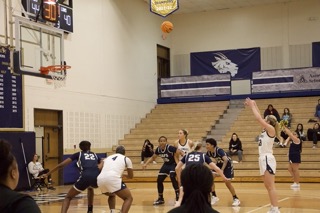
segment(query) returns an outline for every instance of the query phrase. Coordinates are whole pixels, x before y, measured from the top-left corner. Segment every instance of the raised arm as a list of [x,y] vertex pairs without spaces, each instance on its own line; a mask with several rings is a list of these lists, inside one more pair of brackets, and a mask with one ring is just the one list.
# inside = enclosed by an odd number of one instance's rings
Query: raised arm
[[252,111],[255,118],[262,127],[267,130],[267,132],[271,135],[269,136],[273,136],[275,135],[275,131],[274,127],[267,123],[264,118],[262,118],[259,110],[258,106],[257,106],[255,101],[250,99],[251,98],[246,98],[245,103],[246,106],[250,107]]
[[295,144],[300,144],[300,142],[301,142],[299,138],[295,135],[285,126],[283,128],[285,132],[292,140]]

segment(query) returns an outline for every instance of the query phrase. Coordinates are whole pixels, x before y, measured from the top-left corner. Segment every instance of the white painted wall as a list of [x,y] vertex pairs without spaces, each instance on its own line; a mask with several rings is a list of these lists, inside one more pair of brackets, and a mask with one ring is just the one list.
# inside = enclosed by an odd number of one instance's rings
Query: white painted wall
[[[67,35],[65,39],[65,58],[72,68],[68,73],[67,86],[60,89],[55,89],[44,80],[36,77],[25,76],[25,121],[26,131],[34,131],[33,109],[38,108],[63,110],[64,124],[64,148],[71,148],[81,140],[86,139],[92,141],[94,148],[107,148],[119,141],[156,104],[157,92],[157,75],[156,44],[171,47],[172,75],[190,75],[188,56],[190,52],[220,50],[251,47],[272,47],[281,46],[284,54],[283,60],[284,67],[289,66],[289,45],[305,44],[320,40],[320,22],[319,18],[320,4],[319,0],[305,0],[287,4],[280,4],[180,15],[171,15],[167,18],[174,23],[174,30],[165,41],[161,37],[160,24],[164,19],[149,12],[149,5],[142,0],[92,0],[90,1],[74,1],[74,33]],[[4,21],[2,0],[0,4],[0,42],[4,42],[4,29],[2,25]],[[309,17],[316,17],[316,20],[310,21]],[[174,65],[181,62],[179,66]]]
[[[34,131],[34,125],[33,112],[35,108],[63,110],[64,126],[64,148],[71,148],[81,140],[91,140],[93,148],[110,147],[115,144],[139,122],[156,104],[157,95],[156,44],[168,46],[170,39],[162,40],[160,26],[162,18],[149,12],[148,4],[140,0],[93,0],[89,1],[74,1],[74,33],[65,36],[65,60],[73,67],[68,73],[66,88],[54,89],[52,85],[48,85],[44,79],[28,76],[24,77],[25,131]],[[0,34],[4,36],[3,19],[3,5],[1,1],[0,15],[1,21]],[[14,9],[18,8],[17,2],[13,0]],[[0,37],[0,42],[5,43],[4,38]]]

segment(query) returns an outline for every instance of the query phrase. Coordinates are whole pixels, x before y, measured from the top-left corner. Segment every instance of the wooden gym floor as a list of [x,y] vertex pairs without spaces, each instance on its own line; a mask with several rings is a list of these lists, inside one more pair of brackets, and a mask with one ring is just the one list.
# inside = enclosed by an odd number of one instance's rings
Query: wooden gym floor
[[[260,183],[233,183],[237,194],[241,202],[240,207],[231,207],[232,197],[223,182],[217,182],[216,185],[217,196],[221,199],[212,207],[222,213],[266,213],[269,209],[269,201],[267,193],[262,182]],[[294,190],[290,189],[290,183],[276,183],[279,205],[281,213],[320,213],[320,183],[301,183],[301,190]],[[126,183],[132,193],[134,200],[130,210],[131,213],[152,212],[159,213],[163,213],[173,208],[174,202],[174,193],[170,182],[165,182],[165,188],[164,192],[165,204],[161,206],[153,206],[152,203],[157,197],[156,183]],[[29,192],[39,203],[40,209],[45,213],[55,213],[60,212],[62,199],[71,186],[58,186],[55,191],[49,191],[45,190],[41,193],[33,192]],[[94,210],[95,213],[110,213],[106,196],[102,195],[99,189],[95,189]],[[84,193],[72,201],[68,213],[87,213],[87,204],[86,193]],[[120,210],[123,201],[117,198],[117,204],[116,208]]]

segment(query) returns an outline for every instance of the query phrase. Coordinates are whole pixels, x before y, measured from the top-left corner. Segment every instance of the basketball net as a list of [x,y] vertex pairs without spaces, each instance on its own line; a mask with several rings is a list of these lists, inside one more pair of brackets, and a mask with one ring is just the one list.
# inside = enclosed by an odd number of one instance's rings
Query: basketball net
[[166,40],[167,36],[167,33],[163,32],[162,33],[162,39],[165,40]]
[[48,75],[51,76],[54,86],[55,89],[62,88],[60,87],[65,87],[66,85],[66,79],[67,77],[64,71],[61,72],[49,71]]
[[54,84],[54,86],[57,90],[57,88],[65,87],[66,85],[66,78],[67,76],[66,69],[70,69],[71,67],[72,66],[64,65],[53,65],[51,66],[45,67],[41,67],[39,71],[42,73],[40,74],[48,75],[50,76]]

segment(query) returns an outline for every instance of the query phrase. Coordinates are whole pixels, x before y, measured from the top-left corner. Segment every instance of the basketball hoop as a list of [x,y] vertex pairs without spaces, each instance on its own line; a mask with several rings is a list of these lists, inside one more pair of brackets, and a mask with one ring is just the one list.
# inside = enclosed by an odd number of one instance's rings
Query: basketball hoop
[[53,66],[42,67],[41,66],[39,70],[41,74],[48,75],[52,78],[54,85],[55,88],[60,88],[65,86],[66,84],[66,70],[71,68],[71,66],[67,65],[51,65]]

